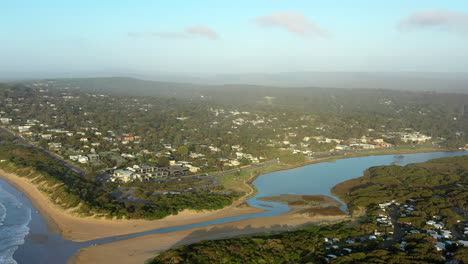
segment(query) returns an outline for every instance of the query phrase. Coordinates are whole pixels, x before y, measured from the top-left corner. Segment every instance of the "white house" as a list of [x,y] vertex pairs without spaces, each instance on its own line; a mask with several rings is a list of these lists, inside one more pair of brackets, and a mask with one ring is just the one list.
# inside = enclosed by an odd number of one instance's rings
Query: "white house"
[[441,242],[437,242],[436,241],[435,246],[437,250],[437,251],[441,251],[445,250],[445,244]]
[[52,139],[52,134],[41,134],[41,138],[46,139]]
[[230,160],[230,164],[234,166],[239,166],[240,164],[241,163],[237,160]]
[[84,163],[88,163],[89,158],[86,156],[82,156],[80,155],[79,159],[78,157],[78,162],[81,163],[86,164]]
[[3,124],[9,124],[13,121],[12,120],[11,118],[7,118],[3,117],[4,118],[0,118],[0,122]]
[[141,176],[133,172],[133,171],[121,169],[117,169],[119,170],[115,170],[112,175],[115,179],[118,179],[122,181],[123,182],[129,182],[134,180],[139,179],[141,180]]
[[31,126],[27,125],[23,126],[18,126],[18,131],[21,133],[26,132],[30,130]]

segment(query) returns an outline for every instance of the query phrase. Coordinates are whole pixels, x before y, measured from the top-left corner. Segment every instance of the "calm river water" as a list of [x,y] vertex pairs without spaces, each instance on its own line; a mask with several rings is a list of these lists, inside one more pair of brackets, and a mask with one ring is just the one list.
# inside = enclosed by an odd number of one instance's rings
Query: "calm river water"
[[256,198],[286,194],[313,195],[327,195],[331,196],[330,189],[339,182],[362,176],[364,170],[370,167],[384,165],[397,164],[402,166],[411,163],[423,162],[435,158],[466,155],[466,151],[458,152],[441,152],[395,155],[372,156],[337,160],[336,162],[329,162],[314,164],[298,168],[261,175],[253,183],[258,191],[257,195],[246,201],[252,206],[268,210],[261,213],[225,218],[194,224],[160,229],[127,235],[106,238],[85,242],[74,242],[62,239],[59,235],[49,232],[43,218],[31,204],[27,198],[5,181],[0,180],[0,217],[0,263],[21,263],[34,264],[65,263],[78,249],[96,244],[103,244],[119,240],[132,238],[149,234],[164,233],[205,226],[236,221],[251,218],[280,215],[288,211],[289,207],[283,204],[261,201]]

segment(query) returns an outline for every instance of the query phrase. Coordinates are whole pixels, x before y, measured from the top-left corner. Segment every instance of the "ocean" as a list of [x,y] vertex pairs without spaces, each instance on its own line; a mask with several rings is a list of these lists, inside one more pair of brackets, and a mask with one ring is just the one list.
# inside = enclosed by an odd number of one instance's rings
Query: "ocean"
[[0,264],[16,264],[16,262],[13,258],[13,255],[17,248],[25,242],[25,238],[29,231],[28,225],[31,220],[31,209],[19,201],[15,196],[8,192],[0,185]]

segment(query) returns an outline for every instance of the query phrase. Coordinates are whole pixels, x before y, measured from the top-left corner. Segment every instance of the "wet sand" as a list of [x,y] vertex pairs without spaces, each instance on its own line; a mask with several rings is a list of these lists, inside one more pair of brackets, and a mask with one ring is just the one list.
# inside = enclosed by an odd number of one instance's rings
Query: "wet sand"
[[69,261],[69,264],[105,263],[126,264],[143,263],[156,255],[156,254],[181,245],[186,245],[198,242],[202,240],[215,240],[229,238],[246,235],[294,230],[311,224],[315,224],[323,222],[337,222],[350,218],[345,214],[333,216],[309,216],[304,214],[290,213],[278,216],[253,218],[234,222],[209,226],[178,231],[169,233],[148,235],[140,237],[101,245],[82,249]]
[[160,220],[148,221],[150,220],[116,220],[100,219],[89,217],[81,217],[70,213],[60,208],[49,199],[45,194],[40,191],[26,178],[19,177],[13,174],[0,170],[0,177],[11,184],[29,198],[30,200],[44,218],[49,228],[52,232],[60,234],[66,239],[74,241],[84,241],[107,237],[129,234],[168,227],[185,225],[213,220],[220,218],[257,213],[264,210],[245,206],[241,207],[237,206],[244,202],[244,199],[237,200],[230,206],[220,210],[197,212],[199,211],[186,210],[176,215],[172,215]]
[[[82,249],[69,261],[73,263],[142,263],[156,254],[179,245],[190,244],[202,240],[220,239],[244,235],[248,235],[268,232],[285,231],[299,228],[305,225],[321,222],[340,221],[350,218],[345,215],[335,215],[299,214],[291,212],[280,216],[252,218],[229,223],[195,228],[162,234],[153,234]],[[71,215],[58,207],[54,204],[32,184],[25,179],[0,171],[0,177],[5,179],[28,196],[34,204],[41,212],[52,227],[55,225],[56,230],[68,238],[78,241],[90,240],[97,238],[127,234],[173,226],[190,224],[232,216],[250,214],[262,211],[261,209],[238,206],[244,203],[245,198],[237,201],[231,206],[221,210],[208,212],[201,212],[185,211],[176,216],[172,216],[156,221],[134,220],[105,220],[90,218],[82,218]]]

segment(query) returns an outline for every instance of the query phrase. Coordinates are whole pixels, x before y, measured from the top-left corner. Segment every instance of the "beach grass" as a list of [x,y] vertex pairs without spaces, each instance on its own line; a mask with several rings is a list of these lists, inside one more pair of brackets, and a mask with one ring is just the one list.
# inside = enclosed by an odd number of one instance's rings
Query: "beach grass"
[[267,167],[257,168],[252,170],[248,170],[236,172],[231,174],[225,175],[218,178],[222,184],[226,189],[242,192],[249,193],[250,189],[248,185],[250,185],[254,188],[250,183],[253,180],[260,175],[282,169],[285,166],[277,164],[266,166]]

